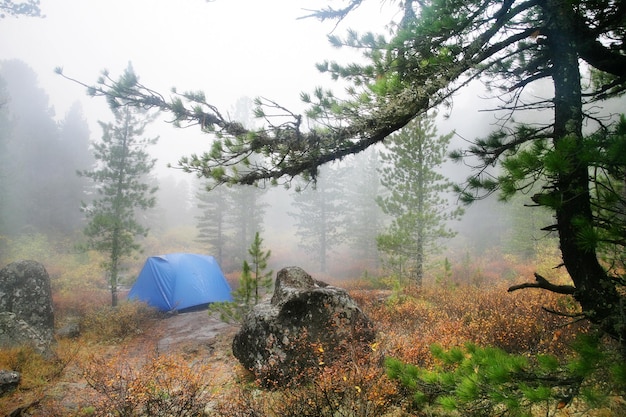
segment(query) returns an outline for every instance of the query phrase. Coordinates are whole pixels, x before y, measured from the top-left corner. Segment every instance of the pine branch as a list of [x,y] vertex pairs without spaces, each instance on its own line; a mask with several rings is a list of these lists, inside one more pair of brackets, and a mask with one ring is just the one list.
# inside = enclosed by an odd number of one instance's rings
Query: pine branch
[[508,292],[512,292],[520,289],[529,288],[539,288],[544,289],[560,294],[564,294],[571,295],[575,294],[577,290],[576,287],[568,285],[556,285],[549,282],[548,280],[537,273],[534,273],[535,278],[535,282],[529,282],[516,285],[509,287]]

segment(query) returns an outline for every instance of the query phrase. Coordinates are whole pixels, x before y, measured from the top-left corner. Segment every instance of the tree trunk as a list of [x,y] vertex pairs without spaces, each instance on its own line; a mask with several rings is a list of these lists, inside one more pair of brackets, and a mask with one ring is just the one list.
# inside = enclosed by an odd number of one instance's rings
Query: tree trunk
[[574,296],[589,319],[622,343],[626,343],[623,319],[620,315],[619,304],[619,296],[611,279],[599,263],[596,249],[591,242],[581,242],[581,231],[586,227],[591,227],[593,223],[589,185],[588,165],[582,158],[583,139],[582,128],[583,116],[582,112],[581,85],[578,57],[571,34],[572,26],[566,11],[569,6],[560,6],[558,0],[546,0],[545,9],[548,19],[548,44],[553,64],[552,76],[555,88],[554,107],[554,143],[555,151],[560,159],[567,162],[567,168],[559,171],[556,175],[555,181],[556,195],[560,201],[555,208],[563,262],[576,288]]
[[111,287],[111,294],[112,298],[111,299],[112,307],[117,307],[118,303],[118,292],[116,287]]

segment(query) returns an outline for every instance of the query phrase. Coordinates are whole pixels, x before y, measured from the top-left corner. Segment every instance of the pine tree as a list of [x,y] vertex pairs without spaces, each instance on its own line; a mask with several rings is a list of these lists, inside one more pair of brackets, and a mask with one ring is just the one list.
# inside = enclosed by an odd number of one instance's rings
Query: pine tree
[[198,233],[196,240],[204,245],[216,258],[221,266],[226,256],[226,244],[229,238],[227,233],[229,224],[228,218],[230,205],[227,196],[229,189],[221,187],[208,191],[205,187],[196,193],[196,197],[198,201],[198,207],[201,211],[201,215],[197,217],[197,226]]
[[54,188],[55,202],[54,207],[50,207],[52,217],[57,230],[67,233],[75,232],[84,226],[78,213],[81,200],[85,198],[85,192],[89,181],[76,175],[76,170],[85,169],[93,166],[95,162],[89,148],[90,142],[90,132],[81,107],[79,103],[74,103],[60,124],[59,129],[59,139],[60,151],[57,158],[60,166],[58,172],[58,182]]
[[262,197],[266,190],[262,188],[251,186],[233,186],[227,189],[228,205],[229,216],[227,218],[228,226],[231,238],[229,248],[229,257],[234,260],[241,262],[246,258],[248,249],[253,242],[252,237],[254,231],[263,231],[263,221],[267,204],[262,202]]
[[273,271],[271,270],[265,273],[271,253],[271,250],[265,251],[263,249],[263,240],[260,236],[259,232],[256,232],[254,240],[247,253],[250,255],[253,268],[252,272],[253,274],[253,278],[254,298],[255,304],[258,304],[262,291],[267,291],[271,288]]
[[569,405],[575,397],[580,397],[588,406],[606,405],[608,398],[615,395],[614,387],[623,387],[626,380],[626,365],[613,350],[604,348],[597,335],[582,334],[572,345],[573,355],[562,359],[551,355],[539,355],[532,361],[525,355],[508,353],[498,348],[482,347],[468,342],[464,347],[454,347],[447,350],[438,345],[431,346],[431,352],[439,365],[428,369],[405,363],[389,356],[386,361],[387,374],[392,380],[396,380],[410,393],[415,406],[421,409],[428,405],[433,415],[489,416],[504,415],[515,417],[542,415],[554,415],[555,410],[561,409]]
[[263,240],[257,231],[253,242],[248,251],[253,267],[251,267],[247,259],[242,262],[242,271],[237,288],[233,293],[233,302],[224,302],[212,303],[209,308],[209,314],[218,313],[222,321],[229,322],[241,322],[245,316],[259,301],[263,291],[267,291],[271,289],[272,279],[271,280],[272,271],[266,272],[267,262],[272,254],[270,250],[264,251],[262,245]]
[[378,198],[378,202],[383,211],[393,219],[386,233],[381,234],[378,239],[379,249],[390,257],[401,275],[407,275],[418,285],[422,285],[424,265],[429,254],[437,250],[442,239],[454,236],[454,232],[449,228],[448,222],[460,216],[461,208],[452,209],[444,193],[450,188],[451,184],[437,169],[441,167],[452,134],[437,136],[434,124],[435,117],[430,117],[418,117],[398,133],[392,136],[386,151],[381,152],[382,167],[381,171],[381,182],[388,191],[386,196]]
[[316,181],[294,195],[293,206],[298,210],[287,213],[296,220],[297,235],[300,239],[298,246],[306,251],[311,258],[319,263],[320,272],[327,273],[328,259],[328,254],[346,239],[345,202],[345,195],[341,183],[340,168],[326,168]]
[[[322,62],[317,68],[349,83],[348,96],[340,98],[321,88],[300,97],[311,106],[305,114],[316,123],[304,123],[301,116],[265,99],[257,113],[280,112],[280,122],[258,129],[249,129],[225,116],[200,93],[180,94],[169,99],[139,84],[123,87],[108,78],[91,88],[92,94],[105,96],[111,101],[158,108],[170,112],[180,124],[200,125],[204,132],[220,131],[209,155],[182,158],[181,166],[222,183],[288,182],[297,176],[315,177],[319,167],[329,162],[346,158],[382,141],[415,118],[452,101],[455,95],[474,80],[481,80],[500,103],[493,109],[498,116],[494,134],[473,141],[454,155],[460,160],[467,156],[476,169],[458,190],[464,202],[471,203],[500,190],[507,196],[524,191],[538,180],[544,187],[532,200],[555,213],[555,224],[549,227],[558,234],[563,263],[571,278],[571,285],[557,285],[536,273],[533,281],[514,286],[509,289],[538,288],[575,297],[586,317],[618,342],[626,353],[626,323],[624,319],[624,273],[618,264],[607,264],[602,260],[606,252],[624,253],[626,236],[612,232],[613,220],[624,213],[597,218],[620,206],[611,203],[624,197],[620,187],[604,188],[608,194],[596,192],[606,178],[624,180],[625,152],[614,152],[623,146],[617,120],[605,107],[608,101],[626,93],[626,33],[623,29],[626,5],[623,1],[557,0],[443,0],[421,1],[408,0],[401,2],[403,16],[389,37],[350,32],[346,39],[331,37],[336,46],[351,46],[365,52],[365,60],[355,63]],[[312,16],[341,20],[363,0],[349,0],[341,9],[325,8]],[[550,115],[533,124],[519,123],[518,113],[539,110]],[[234,162],[248,160],[251,154],[263,156],[263,163],[242,172]],[[495,177],[489,167],[501,164],[503,174]],[[527,93],[534,87],[541,89],[541,96]]]
[[[154,119],[141,109],[128,106],[115,107],[110,107],[115,117],[115,123],[98,122],[104,132],[101,141],[94,144],[94,156],[97,161],[96,169],[79,171],[79,175],[92,180],[97,192],[96,198],[89,204],[83,204],[82,209],[88,221],[84,233],[88,239],[88,247],[107,254],[103,266],[108,276],[112,299],[112,306],[116,306],[118,302],[117,293],[122,261],[141,248],[135,239],[140,236],[146,237],[148,230],[137,221],[137,210],[147,210],[155,206],[156,201],[153,195],[158,189],[147,186],[144,177],[150,173],[157,160],[151,158],[146,150],[148,146],[155,144],[158,138],[142,138],[145,126]],[[123,77],[131,79],[136,76],[129,67]]]
[[[5,203],[5,225],[9,234],[16,235],[26,232],[31,233],[41,232],[52,233],[57,230],[58,218],[55,214],[62,213],[67,206],[60,196],[63,189],[75,184],[75,170],[77,166],[69,164],[66,156],[71,153],[71,148],[66,148],[59,138],[59,130],[47,94],[39,85],[37,74],[24,62],[17,60],[1,61],[0,76],[5,80],[8,95],[6,104],[11,120],[10,139],[7,143],[6,153],[9,164],[6,183],[9,196]],[[79,187],[78,193],[84,191]]]
[[351,248],[360,261],[373,268],[377,268],[379,263],[379,254],[377,246],[377,237],[384,228],[384,214],[376,201],[381,192],[381,186],[379,174],[380,163],[377,149],[370,149],[357,157],[354,164],[348,172],[349,176],[346,181],[346,202],[345,206],[346,218],[346,227],[349,231],[347,238]]

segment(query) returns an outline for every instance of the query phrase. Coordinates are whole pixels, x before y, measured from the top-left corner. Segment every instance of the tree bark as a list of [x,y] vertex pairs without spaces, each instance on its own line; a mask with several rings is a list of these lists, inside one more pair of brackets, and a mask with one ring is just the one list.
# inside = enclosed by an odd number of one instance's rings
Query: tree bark
[[611,278],[599,263],[596,247],[591,242],[582,242],[581,231],[586,227],[590,227],[593,223],[589,185],[589,167],[582,157],[583,141],[582,126],[583,120],[579,63],[573,33],[574,26],[569,15],[569,6],[563,6],[559,0],[547,0],[544,5],[548,26],[547,40],[553,66],[552,73],[555,88],[554,105],[554,125],[553,138],[555,151],[566,163],[566,168],[556,173],[555,183],[557,195],[561,199],[556,208],[557,226],[563,262],[575,286],[574,296],[589,319],[613,337],[624,342],[626,336],[624,323],[620,313],[620,297]]

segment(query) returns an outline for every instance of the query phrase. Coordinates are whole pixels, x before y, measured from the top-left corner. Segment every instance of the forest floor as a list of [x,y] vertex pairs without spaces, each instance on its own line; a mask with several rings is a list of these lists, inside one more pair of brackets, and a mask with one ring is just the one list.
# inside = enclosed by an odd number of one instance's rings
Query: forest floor
[[[208,398],[202,397],[202,405],[223,415],[263,415],[260,410],[301,410],[301,396],[315,395],[323,406],[327,394],[346,391],[344,406],[356,408],[372,403],[369,398],[377,399],[391,406],[389,415],[419,415],[415,414],[399,414],[404,404],[394,385],[385,383],[384,371],[377,366],[341,369],[343,378],[334,378],[336,368],[329,367],[322,384],[314,384],[311,391],[261,396],[254,390],[245,390],[253,380],[232,354],[232,341],[240,325],[224,323],[204,310],[157,318],[141,315],[144,309],[131,310],[146,321],[130,320],[125,316],[106,315],[79,338],[59,340],[56,349],[59,360],[50,365],[20,351],[13,352],[6,369],[22,370],[11,365],[33,363],[37,366],[24,366],[22,383],[14,393],[0,398],[0,416],[94,417],[114,414],[108,410],[156,393],[162,398],[160,388],[176,389],[200,376],[204,385],[199,389],[185,385],[190,393],[208,393]],[[504,286],[454,287],[433,286],[407,291],[392,299],[390,291],[355,289],[350,293],[381,330],[376,351],[385,352],[407,363],[431,364],[430,346],[434,344],[444,347],[461,346],[468,342],[523,353],[530,352],[554,355],[558,358],[568,358],[574,338],[587,328],[583,322],[572,323],[570,318],[549,313],[543,308],[568,305],[564,296],[543,292],[509,294]],[[575,402],[561,409],[549,401],[534,415],[614,417],[626,415],[626,403],[622,397],[612,395],[607,405],[592,411],[584,403]],[[107,325],[113,328],[132,329],[119,339],[104,338]],[[46,366],[53,369],[46,372],[36,372]],[[56,372],[59,361],[62,369]]]
[[98,402],[98,394],[86,381],[82,364],[89,362],[91,357],[110,358],[132,368],[149,361],[157,355],[172,355],[183,358],[189,363],[200,361],[211,368],[213,383],[226,383],[236,375],[238,362],[232,355],[231,346],[232,340],[239,327],[235,324],[224,323],[214,316],[210,316],[206,310],[201,310],[173,315],[153,320],[149,327],[141,334],[120,343],[95,346],[78,341],[76,346],[75,360],[71,361],[57,380],[34,398],[29,395],[13,395],[12,400],[0,407],[0,416],[81,415],[90,415],[82,412]]

